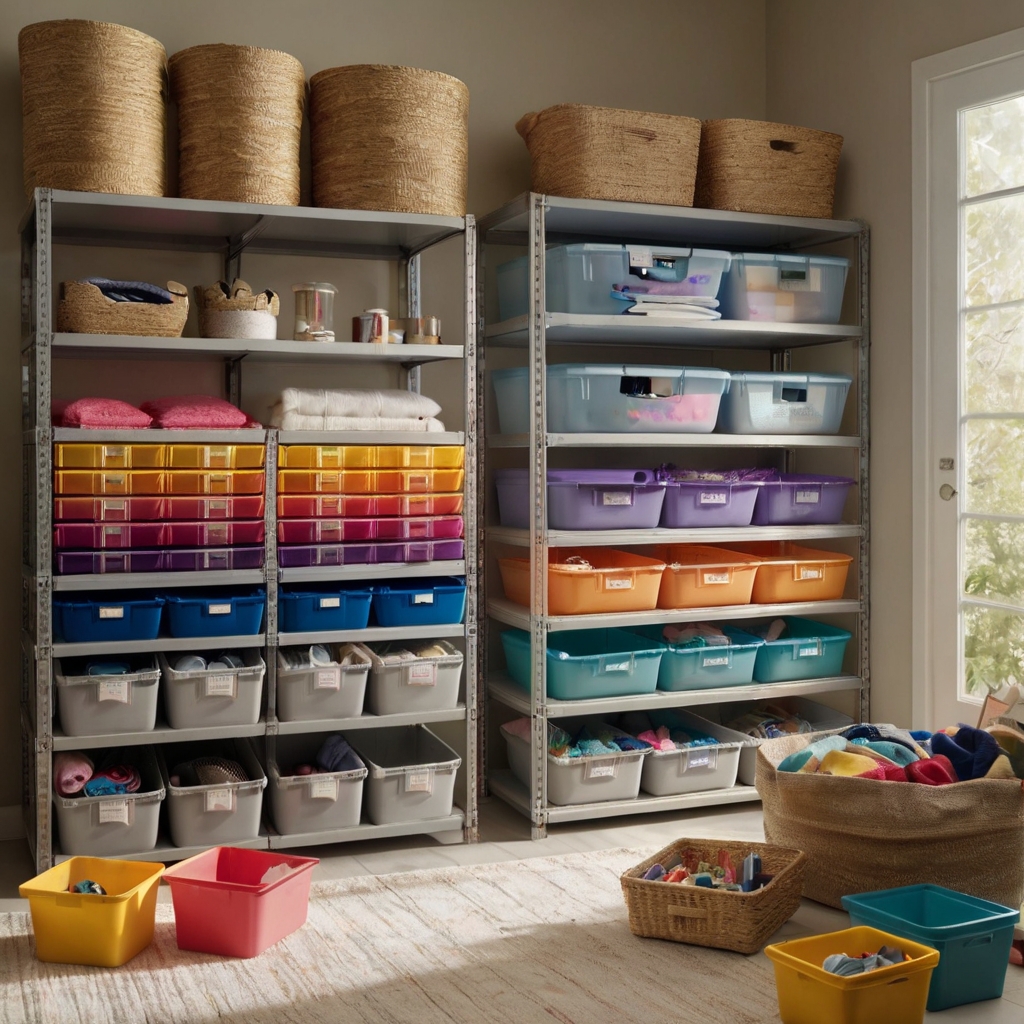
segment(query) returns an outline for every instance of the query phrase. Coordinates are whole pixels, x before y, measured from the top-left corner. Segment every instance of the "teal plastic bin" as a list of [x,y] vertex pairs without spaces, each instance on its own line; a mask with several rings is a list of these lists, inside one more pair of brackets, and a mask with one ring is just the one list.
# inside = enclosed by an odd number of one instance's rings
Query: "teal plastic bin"
[[[653,693],[658,686],[659,669],[665,645],[624,630],[614,628],[560,632],[549,635],[547,654],[547,696],[557,700],[577,700]],[[528,632],[519,630],[505,630],[501,635],[508,671],[514,682],[529,693],[531,689],[530,640]]]
[[960,1005],[1001,997],[1015,924],[1019,921],[1019,911],[935,885],[920,884],[911,886],[842,897],[842,905],[850,913],[852,925],[867,925],[932,947],[940,952],[940,960],[932,975],[927,1004],[927,1011],[937,1011]]
[[767,683],[812,679],[841,675],[845,651],[852,634],[847,630],[811,620],[797,617],[784,617],[788,629],[781,639],[763,643],[757,653],[753,671],[754,682]]
[[[698,648],[688,648],[664,642],[665,651],[661,661],[657,688],[664,691],[681,691],[747,685],[752,682],[756,656],[763,640],[734,627],[724,625],[723,630],[731,642],[728,646],[710,646]],[[650,638],[661,637],[663,626],[637,627],[636,634]]]

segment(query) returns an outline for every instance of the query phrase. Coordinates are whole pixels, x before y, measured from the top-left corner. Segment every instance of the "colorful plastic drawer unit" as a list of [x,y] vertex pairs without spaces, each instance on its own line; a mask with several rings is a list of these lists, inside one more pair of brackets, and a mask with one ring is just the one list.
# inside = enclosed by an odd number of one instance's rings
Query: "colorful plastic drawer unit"
[[841,522],[848,492],[856,482],[851,478],[806,474],[779,474],[778,479],[765,481],[758,489],[752,520],[757,526],[837,524]]
[[71,599],[53,598],[54,632],[65,643],[78,643],[154,640],[159,632],[164,600],[161,596],[146,596],[134,594],[130,600],[122,600],[116,595],[89,596],[84,594]]
[[320,519],[285,520],[278,523],[278,539],[283,544],[310,544],[354,542],[375,540],[437,539],[457,539],[463,536],[463,520],[461,516],[443,517]]
[[147,444],[99,444],[55,443],[54,448],[54,465],[61,469],[141,469],[164,468],[167,464],[167,446]]
[[737,550],[757,556],[761,563],[757,570],[752,596],[753,603],[776,603],[837,600],[842,599],[852,557],[841,553],[803,547],[787,541],[767,542],[762,541],[737,545]]
[[716,472],[668,469],[658,473],[664,480],[666,493],[660,526],[671,529],[741,527],[750,525],[763,480],[777,474],[772,470],[745,469]]
[[116,495],[160,495],[166,492],[168,474],[161,470],[119,470],[101,471],[79,470],[57,470],[54,475],[54,494],[59,495],[82,495],[93,496]]
[[160,522],[125,523],[111,524],[78,524],[57,526],[54,531],[54,548],[61,549],[101,550],[162,547],[168,543],[168,526]]
[[176,495],[235,494],[263,494],[265,475],[263,470],[207,471],[175,470],[166,473],[166,493]]
[[634,632],[662,642],[666,647],[660,664],[657,689],[672,692],[709,689],[750,684],[754,677],[756,657],[763,644],[759,638],[734,627],[726,626],[721,627],[729,641],[729,644],[692,647],[663,640],[662,625],[634,627]]
[[164,595],[168,632],[173,637],[239,636],[259,634],[262,622],[266,598],[262,591],[245,594],[212,594],[208,592],[180,592]]
[[659,546],[654,549],[654,555],[667,564],[661,583],[657,606],[664,609],[680,609],[742,605],[750,603],[759,562],[756,556],[709,545],[680,544]]
[[[659,589],[665,566],[664,560],[608,548],[550,548],[548,572],[548,610],[551,615],[595,614],[652,610],[657,606]],[[519,604],[528,606],[530,602],[530,562],[525,557],[499,558],[499,566],[506,598]]]
[[465,612],[466,585],[463,577],[439,577],[395,582],[373,586],[373,609],[379,627],[415,627],[461,623]]
[[280,469],[349,469],[372,468],[463,468],[466,450],[461,446],[363,446],[359,445],[343,446],[321,446],[289,445],[279,448],[278,464]]
[[259,469],[264,466],[266,447],[260,444],[222,445],[172,444],[168,446],[168,466],[173,469],[223,469],[228,470]]
[[351,543],[336,545],[282,545],[278,551],[279,564],[283,567],[299,567],[336,565],[405,563],[458,560],[464,558],[464,540],[426,540],[399,542],[381,542]]
[[165,544],[174,547],[219,547],[235,545],[256,545],[264,543],[265,525],[261,519],[251,521],[219,521],[173,522],[167,524]]
[[234,497],[139,497],[135,498],[97,497],[78,497],[56,498],[54,502],[54,519],[59,522],[74,521],[99,522],[139,522],[159,520],[207,520],[262,519],[264,514],[264,498],[260,495]]
[[841,676],[846,647],[852,635],[849,631],[823,623],[803,618],[786,616],[784,620],[786,627],[781,637],[775,640],[764,642],[758,650],[754,670],[754,678],[757,682],[768,683]]
[[462,493],[444,493],[416,495],[278,495],[278,517],[303,519],[329,517],[353,517],[358,518],[412,516],[439,516],[458,515],[463,511],[464,499]]
[[368,626],[373,591],[368,587],[356,587],[344,588],[336,584],[319,587],[298,590],[280,589],[279,600],[280,630],[285,633],[350,630],[361,630]]
[[381,470],[377,469],[363,470],[311,471],[285,469],[278,473],[278,489],[281,494],[387,494],[447,492],[460,490],[463,484],[464,470]]

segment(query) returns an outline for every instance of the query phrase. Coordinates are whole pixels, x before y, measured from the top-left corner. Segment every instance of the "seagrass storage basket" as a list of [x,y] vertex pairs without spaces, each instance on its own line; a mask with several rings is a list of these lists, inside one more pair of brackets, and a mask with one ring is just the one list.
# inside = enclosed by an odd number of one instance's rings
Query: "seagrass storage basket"
[[353,65],[322,70],[310,79],[310,107],[313,203],[320,207],[349,208],[455,216],[466,215],[469,90],[463,82],[449,75],[414,68],[376,65]]
[[36,187],[163,197],[166,190],[165,138],[166,116],[165,98],[166,54],[160,42],[134,29],[115,24],[71,19],[35,23],[21,29],[18,40],[23,116],[23,182],[29,197]]
[[[794,914],[800,903],[804,879],[805,855],[799,851],[769,844],[684,838],[676,841],[635,867],[622,874],[620,880],[627,908],[630,931],[635,935],[752,954],[758,952],[775,932]],[[665,882],[645,881],[642,876],[656,863],[664,863],[675,854],[683,856],[688,849],[702,854],[701,859],[712,861],[716,850],[727,850],[737,866],[751,852],[761,857],[764,872],[775,876],[763,889],[748,893],[711,889]]]
[[534,192],[575,198],[685,206],[693,206],[701,127],[700,121],[690,117],[572,104],[562,104],[524,115],[515,126],[523,138],[531,155],[531,187]]
[[172,303],[117,302],[105,296],[96,285],[80,281],[64,281],[60,287],[61,297],[56,307],[55,324],[57,333],[107,334],[136,336],[181,337],[188,315],[189,303],[187,290],[184,285],[169,280],[167,289],[172,295]]
[[169,60],[171,94],[178,107],[179,160],[179,191],[180,197],[279,205],[298,205],[300,200],[300,140],[305,98],[305,73],[300,61],[286,53],[248,46],[212,44],[181,50]]
[[842,136],[807,128],[753,120],[726,119],[704,121],[702,127],[695,203],[699,207],[753,213],[820,218],[832,217],[836,174],[843,141]]

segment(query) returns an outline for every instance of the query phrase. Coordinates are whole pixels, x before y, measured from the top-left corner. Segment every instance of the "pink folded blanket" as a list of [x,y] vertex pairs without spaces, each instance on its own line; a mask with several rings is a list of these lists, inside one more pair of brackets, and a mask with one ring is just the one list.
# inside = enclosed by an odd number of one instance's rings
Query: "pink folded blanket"
[[59,425],[67,427],[138,429],[149,427],[153,421],[152,417],[140,409],[120,400],[107,398],[82,398],[65,405]]
[[225,400],[207,395],[185,395],[164,397],[143,403],[141,408],[146,413],[150,414],[158,427],[173,429],[202,428],[241,428],[252,423],[247,414]]
[[54,755],[53,768],[54,786],[58,794],[65,797],[70,797],[80,792],[93,775],[93,762],[84,754],[77,752],[60,752]]

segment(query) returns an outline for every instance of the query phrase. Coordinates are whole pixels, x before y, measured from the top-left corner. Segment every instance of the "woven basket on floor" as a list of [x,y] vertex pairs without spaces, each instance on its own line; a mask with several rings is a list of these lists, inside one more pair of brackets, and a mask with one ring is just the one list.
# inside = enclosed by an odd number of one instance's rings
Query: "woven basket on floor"
[[169,61],[171,94],[178,107],[179,154],[179,195],[188,198],[298,206],[300,199],[299,148],[305,97],[305,75],[301,62],[286,53],[246,46],[212,44],[193,47],[174,54]]
[[165,141],[166,108],[165,101],[166,52],[158,41],[133,29],[119,25],[81,20],[61,20],[30,24],[21,30],[18,40],[22,90],[24,187],[29,196],[36,187],[111,193],[162,196],[166,190]]
[[520,118],[515,127],[525,141],[531,156],[531,187],[534,192],[576,198],[686,206],[692,206],[701,133],[700,120],[688,117],[563,103]]
[[[805,855],[800,851],[767,844],[706,839],[680,839],[623,874],[620,880],[628,912],[630,931],[636,935],[752,954],[760,950],[774,933],[794,914],[800,903],[804,877]],[[684,855],[689,848],[707,854],[700,859],[714,860],[716,851],[726,849],[737,867],[750,852],[761,856],[763,872],[775,876],[766,887],[751,893],[734,892],[663,882],[645,881],[642,876],[656,863],[663,863],[674,854]]]
[[318,207],[349,208],[455,216],[466,215],[469,91],[464,83],[449,75],[414,68],[373,65],[353,65],[322,70],[310,79],[310,107],[313,202]]
[[836,174],[843,141],[842,136],[806,128],[752,120],[726,119],[703,121],[695,203],[698,207],[754,213],[822,218],[832,217]]
[[60,284],[61,298],[56,307],[56,331],[62,333],[106,334],[136,336],[181,337],[188,315],[189,303],[187,289],[177,282],[167,281],[167,290],[172,293],[173,301],[168,303],[117,302],[106,297],[97,286],[82,281],[65,281]]

